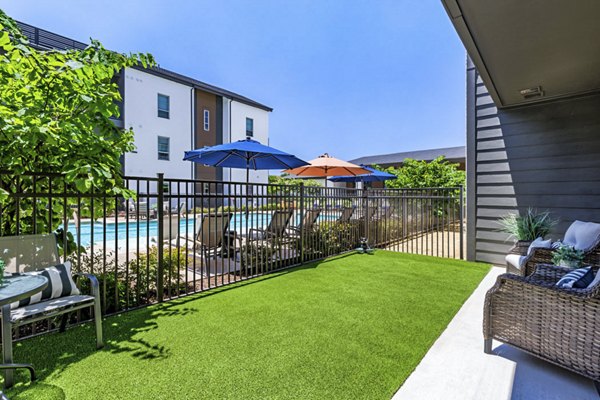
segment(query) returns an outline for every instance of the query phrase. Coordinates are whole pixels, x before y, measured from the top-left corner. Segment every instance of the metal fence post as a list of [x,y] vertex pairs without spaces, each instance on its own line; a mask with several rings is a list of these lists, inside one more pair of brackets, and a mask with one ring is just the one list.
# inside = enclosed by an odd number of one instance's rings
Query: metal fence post
[[[365,226],[364,238],[368,244],[369,240],[369,208],[369,199],[368,192],[369,188],[363,187],[363,195],[365,207],[363,215],[364,222]],[[365,185],[364,182],[363,185]]]
[[460,249],[459,251],[461,260],[464,259],[464,187],[462,184],[460,187],[460,201],[459,199],[460,205],[459,217],[460,219],[460,237],[459,239]]
[[304,245],[305,237],[304,224],[303,226],[304,220],[305,209],[304,203],[305,199],[305,195],[304,190],[305,192],[304,182],[300,182],[300,222],[299,227],[300,225],[300,264],[304,264]]
[[157,223],[158,227],[157,250],[158,254],[157,255],[157,297],[159,302],[164,301],[164,271],[163,262],[164,256],[163,252],[164,230],[164,212],[163,208],[164,196],[164,173],[157,173],[158,180],[157,195]]

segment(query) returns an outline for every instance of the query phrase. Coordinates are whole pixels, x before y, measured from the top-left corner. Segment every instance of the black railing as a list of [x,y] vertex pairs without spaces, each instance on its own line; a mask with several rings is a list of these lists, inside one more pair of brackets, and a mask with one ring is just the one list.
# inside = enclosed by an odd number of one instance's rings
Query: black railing
[[83,192],[66,183],[63,176],[54,174],[14,175],[0,173],[0,184],[10,195],[0,207],[0,236],[56,232],[62,257],[71,261],[75,270],[96,274],[101,284],[103,313],[109,314],[245,280],[293,266],[343,253],[357,248],[365,238],[370,246],[395,251],[463,259],[463,188],[383,189],[364,190],[330,187],[288,186],[252,183],[203,181],[157,177],[124,177],[124,183],[132,196],[115,196],[97,187]]
[[88,45],[84,43],[51,32],[22,22],[17,22],[18,27],[27,38],[28,38],[29,42],[39,48],[46,49],[68,50],[75,49],[81,50],[85,49]]

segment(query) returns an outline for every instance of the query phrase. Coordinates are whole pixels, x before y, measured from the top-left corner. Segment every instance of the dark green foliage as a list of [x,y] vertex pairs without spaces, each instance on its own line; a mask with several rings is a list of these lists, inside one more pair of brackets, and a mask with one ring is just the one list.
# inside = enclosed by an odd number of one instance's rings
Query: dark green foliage
[[354,249],[358,245],[359,241],[356,224],[361,223],[357,221],[347,223],[329,223],[327,222],[318,224],[313,231],[307,232],[303,235],[304,239],[304,252],[307,257],[323,257]]
[[284,174],[283,176],[269,175],[269,182],[268,193],[272,194],[286,195],[293,194],[299,195],[299,187],[303,184],[305,188],[305,196],[312,195],[316,195],[321,187],[321,186],[315,179],[307,179],[291,178]]
[[[121,54],[106,50],[99,42],[93,41],[85,50],[38,50],[30,46],[25,37],[20,33],[13,20],[0,9],[0,149],[0,167],[5,172],[0,178],[0,202],[4,208],[0,235],[8,235],[17,233],[16,218],[18,207],[20,233],[31,233],[35,229],[39,232],[50,232],[56,230],[63,219],[71,217],[69,210],[76,200],[61,198],[37,199],[35,203],[29,198],[18,203],[10,194],[18,192],[48,192],[50,186],[61,191],[76,190],[82,193],[102,193],[132,197],[132,193],[124,188],[120,174],[121,166],[119,159],[122,154],[134,149],[132,131],[117,128],[110,118],[119,116],[118,102],[122,100],[113,76],[124,68],[137,64],[150,65],[154,63],[152,56],[145,54]],[[27,174],[40,172],[57,174],[54,178],[35,179]],[[89,200],[83,199],[83,209],[87,208]]]
[[[103,297],[103,313],[113,313],[130,307],[149,303],[156,301],[158,276],[158,250],[157,246],[152,246],[147,253],[142,253],[128,260],[120,259],[115,269],[115,253],[107,250],[106,259],[102,250],[95,251],[94,254],[80,254],[79,258],[73,253],[69,258],[75,271],[95,274],[98,279]],[[162,266],[165,295],[176,295],[185,290],[185,283],[178,272],[185,269],[187,255],[187,250],[183,248],[171,248],[171,251],[165,246]],[[84,292],[89,292],[87,281],[82,280]]]
[[386,187],[391,188],[443,188],[464,186],[466,178],[465,172],[457,168],[460,165],[451,163],[442,156],[441,156],[430,162],[410,159],[404,160],[403,166],[399,168],[391,167],[384,169],[375,165],[373,167],[396,175],[398,179],[386,181]]

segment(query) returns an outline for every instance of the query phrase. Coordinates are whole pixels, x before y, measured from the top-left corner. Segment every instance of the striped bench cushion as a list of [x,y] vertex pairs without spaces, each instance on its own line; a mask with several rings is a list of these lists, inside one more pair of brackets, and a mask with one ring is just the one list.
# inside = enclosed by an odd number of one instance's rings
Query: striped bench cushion
[[74,295],[79,295],[80,292],[72,278],[71,271],[71,263],[67,261],[63,264],[58,265],[37,271],[24,273],[21,275],[42,275],[48,279],[48,286],[42,291],[30,297],[11,304],[11,308],[14,309],[37,303],[41,301]]

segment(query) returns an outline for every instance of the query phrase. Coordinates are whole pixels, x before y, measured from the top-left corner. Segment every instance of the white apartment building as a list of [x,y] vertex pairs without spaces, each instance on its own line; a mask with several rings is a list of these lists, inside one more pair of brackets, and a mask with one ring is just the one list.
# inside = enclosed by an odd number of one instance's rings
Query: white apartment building
[[[269,144],[269,116],[272,108],[235,93],[159,67],[151,68],[134,67],[125,69],[115,77],[123,98],[120,117],[113,120],[118,127],[134,129],[135,150],[122,156],[124,176],[156,177],[157,173],[163,173],[166,178],[237,181],[245,181],[245,170],[232,170],[202,166],[183,160],[185,151],[251,137],[264,144]],[[87,44],[18,21],[19,26],[33,45],[41,49],[85,49]],[[268,171],[253,171],[249,181],[256,183],[268,183]]]
[[[245,139],[249,137],[265,145],[269,145],[269,117],[270,111],[233,100],[227,98],[224,108],[224,119],[231,117],[226,131],[224,132],[225,138],[224,142],[232,142]],[[246,182],[246,171],[241,169],[223,168],[223,179],[227,181],[236,182]],[[269,172],[266,170],[250,170],[249,177],[250,182],[259,183],[267,183]]]
[[[264,144],[269,143],[269,116],[272,109],[242,96],[160,68],[145,69],[139,68],[127,68],[123,75],[123,127],[134,129],[136,150],[124,156],[124,175],[129,176],[154,176],[158,173],[162,173],[167,178],[237,181],[242,182],[246,180],[245,170],[223,168],[203,167],[183,160],[184,152],[192,149],[240,140],[250,137]],[[268,183],[268,171],[251,171],[250,181],[256,183]]]
[[188,179],[193,178],[193,169],[188,161],[183,161],[183,154],[194,146],[193,124],[192,117],[192,90],[189,86],[132,68],[126,68],[124,72],[124,107],[123,115],[124,127],[133,129],[136,150],[124,155],[123,169],[125,176],[155,177],[158,172],[164,173],[165,178],[175,178]]

